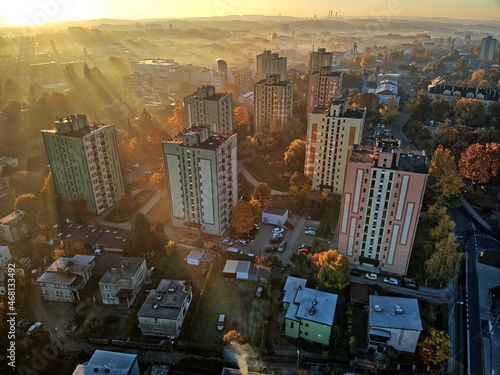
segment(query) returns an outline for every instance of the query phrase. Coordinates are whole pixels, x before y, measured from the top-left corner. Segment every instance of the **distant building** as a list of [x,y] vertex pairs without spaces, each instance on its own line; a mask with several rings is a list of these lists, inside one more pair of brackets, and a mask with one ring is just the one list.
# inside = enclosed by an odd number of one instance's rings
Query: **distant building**
[[392,139],[378,139],[374,148],[367,148],[359,146],[352,151],[347,164],[339,220],[338,250],[347,256],[348,260],[363,270],[377,273],[381,272],[394,275],[406,275],[408,268],[428,175],[428,160],[423,151],[410,151],[401,149],[399,141]]
[[252,72],[249,66],[245,65],[238,65],[236,66],[228,67],[223,71],[219,70],[211,72],[211,84],[218,90],[222,89],[226,84],[243,85],[251,81],[252,79]]
[[311,113],[316,106],[328,106],[331,101],[342,96],[342,81],[343,73],[339,71],[332,72],[330,67],[324,68],[318,71],[311,72],[309,76],[307,104],[307,113]]
[[293,90],[293,82],[289,81],[281,81],[278,75],[272,75],[267,78],[262,80],[255,84],[254,95],[254,132],[259,132],[261,125],[265,122],[269,122],[276,121],[283,126],[288,118],[292,116]]
[[203,125],[184,130],[174,138],[163,142],[163,151],[171,220],[172,226],[183,228],[197,229],[201,232],[220,236],[229,228],[233,210],[237,203],[238,198],[237,163],[237,136],[219,133],[211,133],[209,125]]
[[278,81],[282,81],[286,80],[287,58],[285,57],[280,57],[278,53],[272,53],[268,50],[266,50],[261,54],[257,55],[256,60],[256,75],[255,79],[257,83],[258,82],[265,79],[271,75],[279,75]]
[[318,51],[311,52],[309,58],[309,73],[318,72],[325,68],[332,68],[333,54],[332,52],[327,52],[325,48],[318,48]]
[[4,167],[5,166],[9,166],[13,168],[17,168],[19,166],[18,159],[16,158],[4,156],[0,156],[0,172],[2,172]]
[[200,125],[209,125],[212,132],[229,134],[233,134],[233,110],[232,95],[227,93],[215,93],[215,86],[204,86],[199,88],[196,92],[188,96],[184,97],[184,104],[187,128]]
[[8,246],[0,246],[0,266],[2,266],[6,263],[11,259],[11,255],[10,250]]
[[54,261],[36,281],[40,285],[44,299],[54,301],[75,302],[80,301],[80,293],[92,275],[92,272],[95,266],[95,256],[83,255],[75,255],[72,257],[61,257]]
[[96,350],[88,362],[82,364],[78,364],[72,375],[83,375],[108,374],[115,375],[141,375],[141,372],[139,368],[138,355],[125,353],[100,350]]
[[254,105],[254,93],[253,91],[249,91],[242,94],[238,97],[238,102],[242,105],[250,107],[253,107]]
[[8,195],[12,194],[12,192],[8,178],[0,177],[0,198],[2,198]]
[[417,299],[396,297],[371,295],[369,305],[368,328],[368,346],[382,353],[389,346],[393,347],[396,351],[410,353],[415,353],[420,334],[423,329]]
[[283,305],[286,310],[285,321],[285,336],[297,339],[302,339],[325,346],[329,345],[331,333],[334,323],[334,319],[337,305],[338,295],[320,291],[306,287],[306,280],[294,277],[288,276],[284,288],[284,294]]
[[488,88],[477,88],[465,86],[457,86],[445,84],[428,85],[428,95],[431,100],[438,98],[441,98],[451,103],[453,99],[459,98],[475,99],[483,102],[485,113],[489,114],[490,112],[489,108],[491,104],[500,102],[500,90]]
[[145,258],[139,257],[120,257],[106,273],[101,278],[98,283],[102,303],[106,305],[118,305],[118,309],[128,309],[132,305],[140,291],[146,277],[146,262]]
[[343,192],[345,172],[346,165],[354,145],[361,144],[362,133],[365,117],[365,109],[348,108],[346,99],[338,99],[331,102],[328,107],[316,107],[313,112],[309,114],[306,141],[306,150],[304,174],[312,181],[312,191],[329,190],[339,195]]
[[400,98],[399,93],[399,86],[397,82],[387,79],[380,81],[377,87],[375,93],[379,99],[379,103],[385,105],[390,104],[394,104],[399,107]]
[[479,56],[480,59],[484,59],[487,61],[493,61],[494,59],[494,55],[496,50],[497,40],[491,36],[486,36],[488,37],[483,38],[481,44]]
[[125,88],[133,93],[133,94],[141,97],[149,94],[150,95],[153,91],[153,84],[151,75],[147,74],[143,74],[138,72],[135,72],[130,74],[123,77],[123,81]]
[[117,138],[114,125],[89,125],[87,117],[79,114],[70,116],[66,118],[59,118],[55,123],[56,128],[51,130],[43,130],[42,134],[54,179],[55,186],[59,197],[67,203],[81,198],[86,201],[88,210],[97,215],[116,204],[125,193],[124,185],[118,152]]
[[24,220],[25,213],[24,211],[16,210],[10,214],[0,219],[0,234],[2,238],[6,241],[11,242],[16,242],[23,238],[27,235],[28,231],[28,227],[25,218]]
[[178,337],[193,298],[192,287],[183,280],[178,280],[162,279],[157,288],[150,291],[146,299],[140,309],[137,315],[142,334],[148,336],[156,336],[174,338]]

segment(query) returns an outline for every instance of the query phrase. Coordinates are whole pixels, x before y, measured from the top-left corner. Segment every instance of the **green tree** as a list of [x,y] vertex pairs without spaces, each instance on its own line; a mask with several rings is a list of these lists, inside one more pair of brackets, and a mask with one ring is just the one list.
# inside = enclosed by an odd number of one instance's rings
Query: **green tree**
[[239,201],[235,208],[234,207],[231,223],[233,228],[239,233],[246,233],[250,231],[253,227],[254,217],[254,212],[252,206],[248,202],[244,201]]
[[419,350],[419,354],[422,358],[425,363],[429,363],[435,365],[439,365],[448,360],[451,354],[451,342],[448,335],[443,331],[438,330],[432,327],[429,327],[427,334],[425,338],[422,342],[418,344]]
[[432,101],[431,107],[431,111],[430,113],[432,118],[436,121],[444,121],[448,116],[451,108],[450,103],[446,100],[442,98],[437,98]]
[[480,126],[484,125],[486,116],[485,115],[485,111],[483,103],[481,100],[464,98],[460,98],[462,99],[458,99],[453,107],[455,113],[455,117],[458,122],[466,125],[475,126]]
[[380,117],[379,110],[380,109],[379,98],[373,93],[358,93],[350,98],[349,105],[356,108],[366,108],[366,121],[370,123],[376,123],[380,121]]
[[142,213],[138,212],[132,221],[131,226],[131,230],[127,232],[126,239],[124,246],[124,253],[128,256],[143,256],[147,253],[163,254],[168,240],[164,232],[162,224],[158,222],[153,225]]
[[409,99],[405,105],[405,112],[411,114],[412,118],[415,120],[423,121],[429,118],[431,113],[431,109],[432,101],[428,96],[426,91],[420,90],[417,94],[417,96]]
[[292,141],[287,149],[284,154],[284,160],[287,166],[293,169],[293,170],[303,172],[304,170],[305,158],[306,142],[301,139],[297,139]]
[[464,185],[462,178],[458,171],[454,158],[450,153],[450,149],[445,149],[440,145],[436,149],[431,159],[429,170],[429,183],[432,185],[435,196],[438,203],[445,203],[450,202],[451,199],[461,192]]
[[348,261],[346,257],[345,257],[336,250],[328,250],[313,255],[312,259],[318,269],[316,276],[318,289],[329,292],[338,292],[344,289],[349,283],[349,276]]
[[302,278],[307,279],[311,286],[315,285],[316,280],[316,276],[318,269],[315,262],[313,261],[311,256],[297,253],[292,253],[291,260],[292,264],[290,270],[290,274],[293,276]]
[[386,104],[388,105],[383,105],[379,110],[380,116],[380,120],[381,122],[386,124],[390,124],[396,119],[400,116],[400,114],[395,104]]

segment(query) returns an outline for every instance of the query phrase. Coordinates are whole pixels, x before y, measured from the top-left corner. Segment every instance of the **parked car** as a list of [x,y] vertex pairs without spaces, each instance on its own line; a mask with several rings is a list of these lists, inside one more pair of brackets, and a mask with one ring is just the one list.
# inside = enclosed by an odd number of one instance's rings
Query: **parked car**
[[310,253],[309,252],[310,250],[306,248],[299,248],[297,251],[298,253],[306,255]]
[[315,226],[307,226],[303,229],[306,230],[318,231],[319,229],[319,228]]
[[271,238],[274,238],[279,239],[283,238],[283,234],[279,233],[273,233],[271,236]]
[[351,270],[349,271],[350,275],[355,276],[361,276],[361,273],[357,270]]
[[134,168],[139,168],[140,166],[140,164],[138,163],[136,163],[134,164],[133,165]]
[[237,243],[241,245],[242,246],[246,246],[247,242],[247,241],[241,238],[239,239],[237,239],[236,242]]
[[278,248],[273,246],[269,246],[265,248],[265,252],[267,253],[271,253],[279,251],[278,250]]
[[256,297],[260,298],[262,295],[263,291],[263,287],[261,286],[260,285],[257,289],[256,293]]
[[390,277],[385,277],[383,280],[384,283],[387,283],[393,285],[399,285],[398,280],[394,278]]
[[284,229],[280,227],[276,228],[273,228],[272,232],[274,233],[278,233],[279,234],[284,232]]
[[377,274],[373,273],[365,273],[364,277],[370,280],[377,280],[378,277]]
[[305,229],[304,234],[312,236],[316,236],[317,232],[313,230],[306,230]]
[[253,225],[255,230],[257,230],[257,232],[260,228],[259,225],[254,223]]
[[41,326],[42,324],[41,322],[37,322],[35,323],[29,327],[28,331],[27,329],[27,334],[30,335],[31,333],[32,332],[37,328]]
[[399,283],[400,286],[411,289],[418,290],[419,288],[418,284],[413,282],[404,280],[400,280]]
[[279,253],[280,252],[283,252],[285,249],[287,244],[286,241],[283,240],[280,244],[278,248]]
[[281,242],[281,238],[270,238],[269,241],[270,244],[277,244]]
[[287,229],[292,230],[294,229],[294,225],[287,221],[284,224],[284,225]]
[[228,246],[232,246],[233,244],[233,242],[228,238],[226,238],[222,240],[222,243],[228,245]]
[[125,168],[124,170],[127,172],[131,172],[134,170],[131,168]]
[[217,329],[218,331],[222,331],[224,329],[225,323],[225,316],[224,314],[220,314],[217,323]]

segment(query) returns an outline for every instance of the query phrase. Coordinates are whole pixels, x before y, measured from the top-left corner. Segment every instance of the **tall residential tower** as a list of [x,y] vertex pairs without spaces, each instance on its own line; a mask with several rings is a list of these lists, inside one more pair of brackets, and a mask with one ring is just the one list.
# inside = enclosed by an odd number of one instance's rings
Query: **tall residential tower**
[[331,68],[323,68],[318,71],[311,72],[309,76],[307,106],[307,113],[311,113],[316,106],[320,106],[327,107],[332,100],[341,97],[342,91],[342,72],[336,71],[332,73]]
[[271,75],[279,75],[279,80],[286,81],[286,77],[287,57],[279,57],[278,53],[272,53],[268,50],[266,50],[261,54],[257,55],[256,62],[256,75],[255,79],[257,83]]
[[293,90],[293,83],[290,81],[280,81],[279,75],[272,75],[267,78],[262,80],[255,84],[254,95],[254,131],[258,132],[263,122],[277,121],[283,126],[288,118],[292,116]]
[[374,148],[366,148],[359,146],[354,150],[348,162],[339,218],[338,250],[346,255],[350,262],[358,264],[360,268],[377,273],[381,272],[396,275],[405,275],[407,271],[428,175],[428,161],[423,151],[410,151],[401,149],[399,141],[392,139],[378,140]]
[[237,142],[235,134],[231,135],[219,133],[211,133],[209,125],[202,125],[183,130],[176,138],[163,142],[163,150],[171,219],[173,227],[197,229],[201,232],[220,236],[229,228],[233,209],[236,205],[238,200]]
[[111,207],[123,196],[125,192],[118,152],[117,142],[114,125],[107,125],[101,126],[89,125],[86,115],[77,114],[64,118],[59,118],[55,123],[55,129],[42,131],[44,142],[58,195],[63,201],[68,202],[80,199],[84,199],[90,212],[98,214]]

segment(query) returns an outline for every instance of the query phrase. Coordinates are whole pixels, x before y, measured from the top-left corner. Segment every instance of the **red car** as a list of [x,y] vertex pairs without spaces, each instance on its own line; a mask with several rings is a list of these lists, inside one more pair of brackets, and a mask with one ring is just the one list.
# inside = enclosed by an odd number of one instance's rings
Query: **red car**
[[297,251],[297,252],[305,255],[309,254],[311,247],[308,245],[303,244],[301,245],[300,245]]

